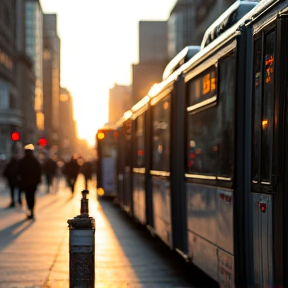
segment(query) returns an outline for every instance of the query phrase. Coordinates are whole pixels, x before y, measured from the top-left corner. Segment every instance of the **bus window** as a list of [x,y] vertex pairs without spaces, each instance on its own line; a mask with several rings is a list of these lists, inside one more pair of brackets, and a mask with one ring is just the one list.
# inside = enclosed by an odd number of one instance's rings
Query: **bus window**
[[274,102],[274,89],[275,51],[276,39],[275,30],[272,30],[264,36],[264,41],[262,46],[262,38],[256,39],[254,46],[254,79],[253,116],[254,125],[252,149],[252,177],[253,183],[259,183],[259,181],[264,184],[271,183],[272,179],[273,134]]
[[235,90],[235,55],[233,55],[228,58],[223,59],[219,63],[219,95],[218,108],[219,130],[219,143],[218,147],[219,151],[219,156],[217,176],[223,179],[229,180],[233,178],[234,154],[234,139],[235,130],[234,132]]
[[170,147],[169,143],[170,139],[170,95],[161,100],[156,104],[152,107],[153,127],[152,162],[152,169],[160,171],[170,171],[169,164],[170,166]]
[[196,113],[190,113],[188,116],[188,153],[187,172],[191,174],[197,174],[211,176],[216,176],[217,147],[218,143],[217,142],[217,119],[216,121],[217,113],[216,106],[207,109],[203,111]]
[[144,130],[144,116],[143,114],[139,116],[138,116],[135,121],[136,121],[136,155],[135,159],[136,159],[135,167],[140,168],[144,167],[144,152],[145,154],[144,146],[145,140],[144,135],[145,137]]
[[274,31],[265,36],[264,43],[264,58],[263,89],[262,121],[261,125],[262,129],[261,150],[261,182],[267,182],[271,183],[272,169],[272,154],[273,132],[274,91],[274,74],[275,64],[274,60],[275,54],[275,33]]
[[252,163],[252,180],[255,182],[259,182],[260,178],[260,149],[259,140],[261,136],[261,127],[260,123],[261,115],[261,80],[262,82],[261,76],[262,56],[261,58],[262,52],[262,38],[260,38],[254,42],[254,89],[253,114],[252,114],[254,118],[253,121],[254,122],[253,133],[252,156],[253,154]]

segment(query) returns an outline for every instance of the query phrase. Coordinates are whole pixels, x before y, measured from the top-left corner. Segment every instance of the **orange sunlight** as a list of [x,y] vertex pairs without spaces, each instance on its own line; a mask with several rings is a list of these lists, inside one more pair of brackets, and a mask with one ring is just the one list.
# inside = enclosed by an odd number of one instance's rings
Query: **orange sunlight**
[[167,20],[175,0],[149,0],[139,3],[133,0],[116,1],[118,0],[102,1],[87,0],[84,5],[79,5],[79,1],[73,0],[40,0],[44,13],[57,13],[58,34],[61,40],[61,86],[67,88],[73,97],[74,117],[79,138],[87,140],[90,145],[94,145],[97,129],[103,127],[108,121],[108,107],[109,89],[113,87],[115,83],[126,85],[131,85],[131,63],[138,63],[138,26],[140,20]]

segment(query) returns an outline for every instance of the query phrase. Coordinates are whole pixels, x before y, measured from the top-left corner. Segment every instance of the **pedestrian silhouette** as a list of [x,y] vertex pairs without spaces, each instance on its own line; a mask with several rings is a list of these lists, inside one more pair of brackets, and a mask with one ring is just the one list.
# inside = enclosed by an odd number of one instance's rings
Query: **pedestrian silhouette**
[[93,171],[92,166],[92,162],[90,161],[86,161],[86,163],[85,161],[81,167],[81,172],[84,176],[85,180],[85,189],[88,190],[88,180],[91,181],[92,177],[92,173]]
[[47,188],[47,193],[49,193],[52,186],[53,180],[56,174],[57,167],[57,163],[49,157],[47,157],[44,162],[42,168],[43,168],[43,172],[45,176],[46,180]]
[[75,155],[73,155],[70,160],[70,161],[65,164],[64,167],[63,172],[66,177],[66,179],[68,183],[68,185],[71,189],[72,195],[74,194],[74,188],[77,177],[79,173],[79,168],[80,166],[77,161],[77,156]]
[[21,191],[18,186],[18,182],[17,178],[19,165],[19,161],[15,155],[13,155],[10,160],[5,167],[3,173],[3,175],[7,180],[10,191],[11,198],[11,202],[9,206],[7,207],[10,208],[15,207],[15,199],[14,194],[15,190],[18,190],[18,202],[21,206],[22,202],[21,197]]
[[38,185],[41,181],[41,166],[39,162],[33,154],[34,148],[35,147],[31,144],[24,146],[25,151],[25,155],[19,162],[18,176],[19,184],[19,188],[26,193],[25,194],[27,204],[30,214],[27,215],[27,219],[34,219],[35,194]]

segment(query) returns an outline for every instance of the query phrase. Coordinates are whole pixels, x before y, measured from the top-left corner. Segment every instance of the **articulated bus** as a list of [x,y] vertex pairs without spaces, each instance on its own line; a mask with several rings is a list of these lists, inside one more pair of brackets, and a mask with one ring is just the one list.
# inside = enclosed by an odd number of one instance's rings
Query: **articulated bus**
[[220,16],[206,31],[199,52],[187,60],[168,65],[162,82],[153,87],[147,96],[125,113],[117,128],[120,136],[118,140],[117,181],[122,185],[117,189],[119,205],[132,217],[144,225],[173,250],[201,269],[218,283],[220,287],[259,288],[288,287],[288,188],[288,22],[288,0],[263,0],[258,3],[254,1],[237,1]]

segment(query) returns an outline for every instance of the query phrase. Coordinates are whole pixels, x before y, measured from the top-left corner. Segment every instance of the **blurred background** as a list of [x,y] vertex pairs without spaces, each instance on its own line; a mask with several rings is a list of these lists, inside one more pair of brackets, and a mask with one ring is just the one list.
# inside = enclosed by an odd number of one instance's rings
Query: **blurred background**
[[4,162],[28,143],[34,144],[38,152],[54,155],[62,159],[69,159],[75,151],[84,157],[96,157],[95,136],[97,129],[107,124],[115,124],[123,114],[147,94],[153,84],[161,81],[164,68],[175,55],[188,45],[200,45],[205,30],[216,18],[234,2],[233,0],[117,0],[102,1],[87,0],[0,0],[0,161]]

